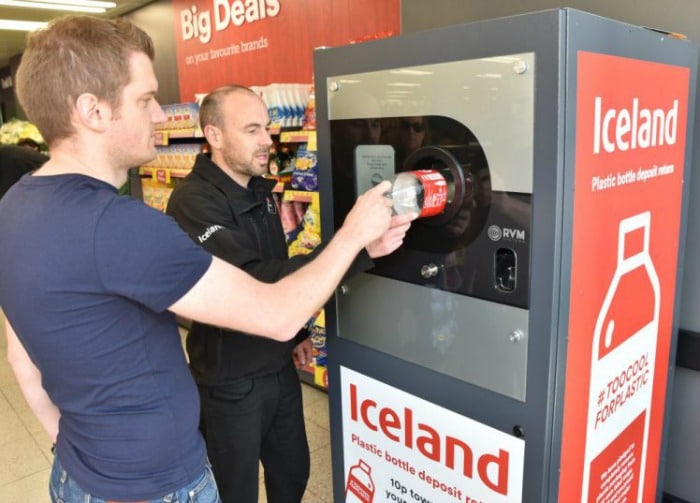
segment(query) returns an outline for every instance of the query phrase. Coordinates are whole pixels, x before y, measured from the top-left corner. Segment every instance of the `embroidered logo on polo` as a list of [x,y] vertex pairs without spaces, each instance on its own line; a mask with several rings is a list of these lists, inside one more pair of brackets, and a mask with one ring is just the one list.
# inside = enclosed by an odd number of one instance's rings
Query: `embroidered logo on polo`
[[213,226],[208,227],[202,235],[198,236],[198,241],[201,243],[205,242],[208,239],[216,232],[220,230],[225,228],[219,225],[211,225]]

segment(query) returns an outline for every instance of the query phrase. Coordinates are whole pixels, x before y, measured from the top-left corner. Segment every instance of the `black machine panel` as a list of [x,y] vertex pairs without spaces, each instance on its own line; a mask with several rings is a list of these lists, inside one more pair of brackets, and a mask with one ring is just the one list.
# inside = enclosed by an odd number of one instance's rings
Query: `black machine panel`
[[438,215],[419,219],[414,222],[401,249],[390,256],[376,261],[371,273],[420,285],[524,308],[528,308],[528,277],[531,194],[492,190],[492,170],[481,144],[469,127],[447,116],[430,115],[331,120],[331,153],[333,161],[334,216],[336,228],[340,226],[357,195],[371,186],[400,172],[427,169],[437,170],[444,175],[450,187],[448,203],[444,211]]

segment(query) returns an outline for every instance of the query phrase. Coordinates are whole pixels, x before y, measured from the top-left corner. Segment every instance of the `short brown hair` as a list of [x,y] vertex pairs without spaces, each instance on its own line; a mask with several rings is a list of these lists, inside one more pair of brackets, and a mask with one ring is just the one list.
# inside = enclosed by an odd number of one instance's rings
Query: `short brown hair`
[[238,92],[247,92],[258,96],[254,91],[247,87],[239,85],[227,85],[216,89],[207,94],[200,105],[199,114],[200,125],[202,130],[208,125],[212,125],[221,129],[223,125],[223,117],[221,111],[221,103],[222,99],[231,94]]
[[115,109],[119,109],[122,89],[129,83],[131,77],[129,65],[131,53],[144,52],[152,61],[154,57],[153,42],[147,34],[125,19],[108,20],[90,16],[75,15],[61,17],[51,22],[46,28],[30,34],[16,76],[17,95],[20,103],[27,116],[39,129],[46,143],[50,145],[55,140],[69,137],[75,132],[70,121],[70,114],[77,98],[84,93],[94,94],[98,99],[105,100]]

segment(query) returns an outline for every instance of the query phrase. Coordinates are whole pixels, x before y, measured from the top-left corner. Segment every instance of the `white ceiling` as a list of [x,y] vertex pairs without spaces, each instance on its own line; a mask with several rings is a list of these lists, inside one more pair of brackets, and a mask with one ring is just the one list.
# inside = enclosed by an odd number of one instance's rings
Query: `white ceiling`
[[[63,11],[36,9],[30,9],[0,6],[0,19],[39,21],[49,21],[54,18],[71,13]],[[0,68],[8,66],[10,57],[22,53],[24,49],[27,32],[17,31],[10,31],[0,30]],[[118,5],[114,8],[101,16],[113,18],[121,16],[155,0],[112,0]]]

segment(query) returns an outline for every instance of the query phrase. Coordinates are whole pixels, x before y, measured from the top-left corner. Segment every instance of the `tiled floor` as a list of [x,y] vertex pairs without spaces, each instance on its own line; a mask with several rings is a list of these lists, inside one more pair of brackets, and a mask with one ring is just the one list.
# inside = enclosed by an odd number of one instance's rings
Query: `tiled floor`
[[[6,340],[4,334],[4,318],[0,311],[0,453],[0,503],[48,503],[48,479],[52,458],[49,439],[25,402],[6,357]],[[303,503],[327,503],[332,501],[332,491],[328,402],[326,393],[307,385],[302,385],[307,432],[311,454],[311,475]],[[261,481],[260,502],[267,503],[264,487]]]

